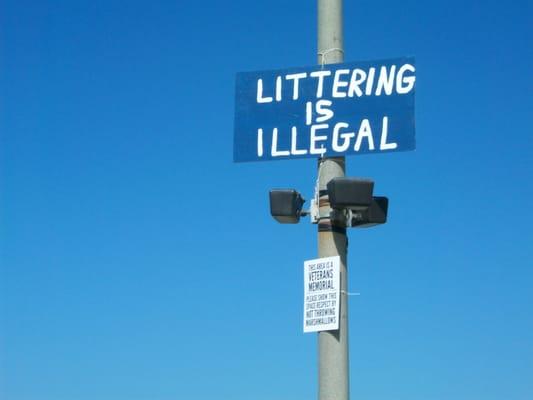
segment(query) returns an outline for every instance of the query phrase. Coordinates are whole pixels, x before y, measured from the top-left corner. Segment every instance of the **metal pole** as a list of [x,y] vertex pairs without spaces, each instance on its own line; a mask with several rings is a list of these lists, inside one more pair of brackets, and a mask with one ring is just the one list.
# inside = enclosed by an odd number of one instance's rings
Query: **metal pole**
[[[349,400],[349,394],[348,322],[347,294],[347,273],[346,250],[347,246],[346,229],[334,226],[328,218],[319,222],[318,229],[318,251],[319,257],[340,256],[340,285],[341,289],[339,331],[323,331],[318,333],[318,400]],[[344,58],[343,43],[342,0],[318,0],[318,64],[341,63]],[[327,183],[334,177],[341,177],[345,175],[345,161],[343,156],[338,158],[324,158],[319,160],[318,167],[318,176],[320,195],[319,206],[321,215],[329,215],[330,208],[326,190]]]

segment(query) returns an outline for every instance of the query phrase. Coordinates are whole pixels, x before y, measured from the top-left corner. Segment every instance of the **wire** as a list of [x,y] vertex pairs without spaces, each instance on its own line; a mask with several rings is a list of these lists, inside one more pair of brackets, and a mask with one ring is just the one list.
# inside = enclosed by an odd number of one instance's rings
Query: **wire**
[[349,292],[342,290],[340,292],[347,295],[348,296],[358,296],[361,294],[358,292]]
[[344,50],[340,48],[331,48],[319,53],[318,51],[317,55],[321,56],[321,67],[323,70],[325,63],[326,65],[326,58],[327,54],[331,53],[335,51],[339,51],[340,52],[344,55]]

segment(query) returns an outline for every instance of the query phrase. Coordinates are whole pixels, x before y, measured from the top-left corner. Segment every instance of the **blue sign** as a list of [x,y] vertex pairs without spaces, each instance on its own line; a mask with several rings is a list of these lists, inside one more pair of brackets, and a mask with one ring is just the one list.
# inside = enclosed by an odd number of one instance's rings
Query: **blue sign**
[[415,58],[400,58],[380,61],[348,63],[270,71],[238,73],[236,81],[234,140],[234,161],[239,162],[359,154],[382,153],[415,150],[414,96],[415,92]]

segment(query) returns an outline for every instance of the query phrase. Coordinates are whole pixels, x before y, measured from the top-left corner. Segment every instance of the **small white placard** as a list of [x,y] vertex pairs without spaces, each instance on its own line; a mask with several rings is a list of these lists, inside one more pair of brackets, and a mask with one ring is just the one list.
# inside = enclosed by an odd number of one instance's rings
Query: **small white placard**
[[314,332],[330,330],[337,330],[339,326],[340,277],[340,256],[335,256],[305,261],[304,264],[304,311],[303,326],[304,332]]

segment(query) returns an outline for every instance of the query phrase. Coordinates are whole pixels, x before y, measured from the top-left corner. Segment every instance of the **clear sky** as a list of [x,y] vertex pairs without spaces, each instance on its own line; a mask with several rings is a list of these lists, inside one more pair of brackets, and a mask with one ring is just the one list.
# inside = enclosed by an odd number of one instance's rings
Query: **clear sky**
[[[315,159],[236,164],[232,163],[235,73],[316,64],[316,4],[312,1],[60,1],[2,0],[0,12],[0,400],[166,400],[170,399],[295,400],[316,398],[316,334],[302,334],[303,260],[316,258],[316,227],[306,220],[296,226],[278,225],[268,214],[268,189],[294,186],[310,199],[316,177]],[[345,61],[415,56],[417,69],[416,104],[417,151],[347,157],[347,175],[374,178],[376,193],[390,197],[389,222],[374,229],[349,231],[349,289],[362,295],[349,298],[351,399],[378,400],[525,400],[533,397],[532,83],[532,1],[345,1]]]

